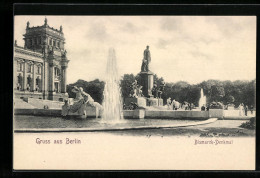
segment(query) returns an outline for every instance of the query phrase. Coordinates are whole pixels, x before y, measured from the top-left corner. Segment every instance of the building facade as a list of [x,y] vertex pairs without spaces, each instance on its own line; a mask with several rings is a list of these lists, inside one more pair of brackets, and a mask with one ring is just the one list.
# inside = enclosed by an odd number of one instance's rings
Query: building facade
[[15,97],[20,98],[31,97],[39,99],[43,99],[63,101],[64,99],[68,98],[68,93],[67,95],[66,88],[67,83],[66,81],[67,69],[69,60],[67,58],[66,51],[64,48],[65,40],[63,30],[61,25],[59,30],[55,29],[49,26],[46,17],[43,24],[45,25],[34,27],[30,27],[30,23],[27,21],[26,32],[24,35],[24,47],[18,46],[15,40],[14,49],[14,93]]

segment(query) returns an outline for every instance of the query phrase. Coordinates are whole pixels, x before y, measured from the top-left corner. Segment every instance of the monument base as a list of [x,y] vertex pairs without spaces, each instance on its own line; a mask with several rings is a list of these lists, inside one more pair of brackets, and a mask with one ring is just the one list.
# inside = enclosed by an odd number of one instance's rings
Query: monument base
[[147,106],[163,106],[163,99],[159,98],[147,98]]
[[149,98],[154,96],[152,94],[152,90],[154,83],[154,73],[150,71],[144,72],[143,71],[138,74],[138,76],[139,74],[141,78],[141,82],[140,85],[143,86],[142,92],[144,96]]
[[124,104],[127,106],[128,106],[132,103],[130,102],[137,103],[139,107],[145,107],[147,105],[146,102],[146,98],[142,97],[137,97],[139,98],[130,97],[132,98],[128,97],[130,98],[125,98],[125,100]]

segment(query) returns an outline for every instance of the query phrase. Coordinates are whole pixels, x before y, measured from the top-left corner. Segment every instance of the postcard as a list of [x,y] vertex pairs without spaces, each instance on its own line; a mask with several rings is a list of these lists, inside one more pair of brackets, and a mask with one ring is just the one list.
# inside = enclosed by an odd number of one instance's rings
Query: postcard
[[255,170],[256,78],[256,16],[137,16],[116,16],[101,15],[97,16],[35,15],[14,15],[13,97],[14,101],[13,130],[13,170],[20,170]]

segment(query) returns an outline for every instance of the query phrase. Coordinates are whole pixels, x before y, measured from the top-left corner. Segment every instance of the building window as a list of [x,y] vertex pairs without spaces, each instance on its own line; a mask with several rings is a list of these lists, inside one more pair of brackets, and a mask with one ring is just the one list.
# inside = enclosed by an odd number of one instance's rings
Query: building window
[[59,84],[60,83],[56,82],[54,83],[55,89],[53,90],[57,93],[61,92],[59,90]]
[[58,48],[60,48],[60,42],[56,43],[58,44]]
[[17,71],[18,70],[19,71],[23,71],[23,63],[19,62],[18,65]]
[[39,92],[40,90],[41,92],[41,82],[40,84],[41,80],[38,76],[37,78],[36,80],[36,84],[35,88],[36,86],[35,90]]
[[20,73],[17,77],[17,90],[21,90],[22,89],[22,85],[23,79]]
[[27,81],[26,90],[29,91],[31,90],[31,87],[32,79],[30,75],[27,77]]
[[56,41],[54,39],[53,44],[53,46],[56,46]]
[[32,73],[33,71],[33,65],[32,64],[28,64],[28,73]]
[[52,45],[52,39],[49,40],[49,45]]
[[41,74],[41,66],[37,66],[37,74]]
[[55,68],[55,77],[56,77],[60,75],[60,71],[59,68]]

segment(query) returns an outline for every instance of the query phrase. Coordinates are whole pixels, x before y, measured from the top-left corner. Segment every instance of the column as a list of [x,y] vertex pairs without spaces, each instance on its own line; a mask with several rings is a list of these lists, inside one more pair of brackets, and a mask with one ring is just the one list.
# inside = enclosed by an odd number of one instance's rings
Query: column
[[26,90],[27,78],[26,73],[27,67],[27,63],[25,60],[23,68],[23,87],[22,85],[23,88],[21,89]]
[[49,88],[48,86],[49,82],[48,78],[49,80],[49,73],[48,69],[49,71],[49,65],[47,61],[46,63],[46,59],[44,59],[42,69],[42,85],[43,99],[48,99],[48,95],[49,94],[48,92]]
[[44,65],[42,65],[41,68],[41,89],[40,87],[41,92],[44,92],[45,90],[45,84],[44,86],[45,80],[44,73],[45,73],[44,69]]
[[17,82],[18,84],[17,73],[18,64],[17,60],[14,60],[14,67],[13,71],[14,69],[14,74],[13,85],[15,90],[17,90]]
[[62,73],[61,88],[61,93],[66,93],[66,85],[67,81],[66,83],[67,78],[66,74],[67,76],[67,68],[68,67],[64,66],[62,68]]
[[38,71],[34,68],[38,66],[35,65],[35,63],[31,64],[33,65],[33,69],[32,74],[33,75],[32,78],[32,82],[31,91],[34,91],[36,87],[36,71]]
[[49,78],[49,92],[53,92],[54,90],[54,67],[52,63],[50,63],[50,65],[49,72],[50,70],[49,75],[50,73]]
[[41,77],[40,82],[40,83],[39,89],[42,93],[44,89],[44,78],[43,73],[44,75],[44,70],[43,65],[40,65],[40,75],[41,75],[40,79]]

